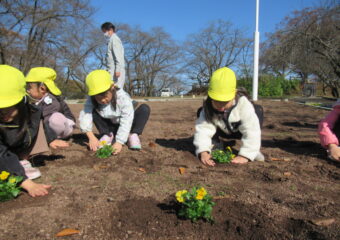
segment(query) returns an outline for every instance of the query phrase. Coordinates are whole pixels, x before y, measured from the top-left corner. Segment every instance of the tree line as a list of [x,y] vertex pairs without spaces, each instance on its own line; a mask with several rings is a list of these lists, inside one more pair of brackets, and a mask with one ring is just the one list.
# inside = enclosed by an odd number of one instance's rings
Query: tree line
[[[99,26],[92,25],[95,11],[88,0],[0,0],[0,64],[7,64],[17,67],[25,73],[34,66],[46,66],[54,68],[58,74],[58,82],[67,97],[74,98],[84,97],[86,90],[84,84],[86,74],[94,69],[103,68],[106,50],[106,43]],[[221,19],[209,23],[199,31],[188,36],[186,41],[178,43],[161,26],[146,30],[139,26],[134,26],[124,23],[116,23],[117,33],[122,40],[125,49],[126,75],[125,90],[134,96],[153,96],[166,87],[172,88],[177,94],[187,90],[193,84],[199,93],[205,89],[213,71],[223,66],[227,66],[237,70],[240,81],[250,89],[249,84],[252,78],[252,55],[253,43],[247,30],[236,27],[233,23]],[[324,90],[331,88],[334,95],[338,95],[340,68],[340,33],[339,4],[335,1],[322,1],[319,6],[308,8],[293,12],[282,21],[274,32],[268,35],[260,50],[260,80],[264,78],[270,87],[273,83],[268,76],[283,79],[297,77],[304,83],[313,76],[322,82]],[[258,92],[269,94],[267,90],[262,89]],[[287,86],[286,82],[281,86]]]

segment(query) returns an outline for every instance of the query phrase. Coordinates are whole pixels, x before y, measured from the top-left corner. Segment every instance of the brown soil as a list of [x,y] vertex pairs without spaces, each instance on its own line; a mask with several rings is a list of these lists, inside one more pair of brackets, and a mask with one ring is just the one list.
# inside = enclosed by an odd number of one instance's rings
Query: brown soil
[[[340,175],[339,164],[328,160],[325,152],[318,143],[317,124],[327,111],[306,107],[290,102],[260,101],[265,110],[265,121],[263,131],[262,150],[268,161],[251,163],[244,165],[218,165],[214,168],[202,166],[193,154],[192,138],[197,109],[201,104],[201,100],[191,101],[187,100],[180,102],[150,102],[152,115],[142,138],[143,151],[132,151],[125,148],[121,154],[104,160],[98,159],[86,149],[85,137],[78,132],[74,136],[72,145],[69,149],[54,151],[52,155],[34,158],[35,164],[39,165],[43,176],[37,181],[52,184],[53,188],[48,196],[34,199],[24,193],[14,200],[0,204],[0,240],[42,239],[56,239],[55,234],[65,228],[80,229],[80,234],[59,238],[68,239],[110,240],[116,239],[340,239],[340,228],[339,183]],[[175,213],[177,208],[173,195],[178,190],[186,189],[198,185],[204,186],[211,195],[220,197],[216,202],[213,213],[215,223],[211,224],[201,220],[196,223],[177,218]],[[336,223],[325,226],[314,225],[312,220],[334,218]],[[72,110],[77,114],[82,105],[71,105]],[[240,142],[230,141],[234,149],[238,149]],[[182,175],[178,172],[178,167],[186,167],[186,172]],[[272,158],[285,159],[289,161],[271,161]]]

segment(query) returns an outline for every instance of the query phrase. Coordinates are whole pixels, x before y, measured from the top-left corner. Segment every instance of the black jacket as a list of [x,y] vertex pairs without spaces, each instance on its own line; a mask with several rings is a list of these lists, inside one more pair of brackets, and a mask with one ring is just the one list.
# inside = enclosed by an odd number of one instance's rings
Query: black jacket
[[27,180],[24,169],[20,163],[18,157],[16,153],[22,152],[29,151],[33,145],[35,141],[39,128],[40,121],[42,116],[40,108],[37,107],[30,104],[28,104],[31,116],[28,122],[28,126],[26,130],[21,134],[19,134],[20,129],[18,125],[12,124],[0,124],[0,171],[6,171],[10,173],[18,176],[22,176]]

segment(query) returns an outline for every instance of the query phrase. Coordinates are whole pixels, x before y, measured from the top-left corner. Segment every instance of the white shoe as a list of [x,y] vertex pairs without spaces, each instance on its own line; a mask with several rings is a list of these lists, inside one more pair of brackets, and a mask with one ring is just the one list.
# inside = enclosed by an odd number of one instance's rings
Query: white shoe
[[23,167],[25,171],[25,175],[28,176],[26,177],[32,180],[40,177],[41,175],[41,173],[39,169],[35,168],[32,167],[31,163],[27,160],[21,160],[20,163]]
[[254,161],[265,161],[265,157],[264,156],[260,151],[255,158]]

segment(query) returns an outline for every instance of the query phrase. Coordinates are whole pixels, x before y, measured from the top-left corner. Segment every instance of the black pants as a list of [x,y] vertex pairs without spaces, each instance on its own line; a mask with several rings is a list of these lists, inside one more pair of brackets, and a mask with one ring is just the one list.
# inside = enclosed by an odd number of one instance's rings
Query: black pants
[[[217,127],[215,135],[214,134],[213,139],[218,140],[221,138],[219,137],[229,139],[227,138],[236,139],[241,139],[242,137],[241,131],[240,133],[239,131],[229,134],[227,134],[218,127]],[[255,112],[259,120],[260,126],[262,130],[262,128],[264,118],[264,114],[262,106],[257,104],[254,104],[254,106]],[[197,111],[197,118],[199,118],[200,114],[203,109],[203,107],[200,107]]]
[[[141,104],[134,112],[134,118],[131,129],[130,133],[135,133],[139,135],[141,135],[147,122],[149,118],[150,112],[150,107],[145,104]],[[119,126],[119,124],[114,124],[110,119],[106,119],[101,117],[95,109],[93,112],[93,121],[101,136],[105,135],[109,135],[111,133],[116,134],[118,130]]]

